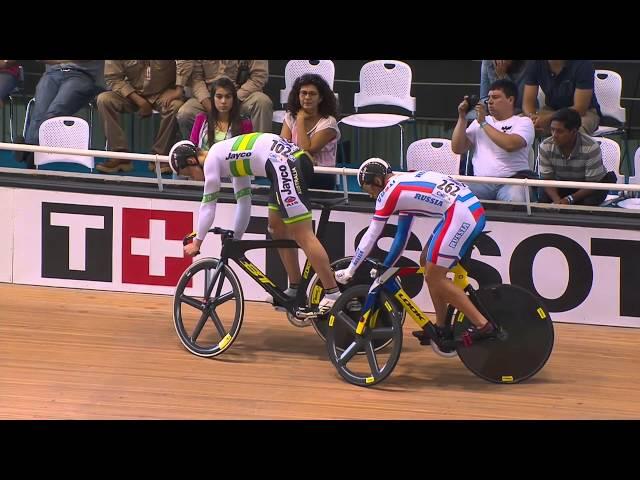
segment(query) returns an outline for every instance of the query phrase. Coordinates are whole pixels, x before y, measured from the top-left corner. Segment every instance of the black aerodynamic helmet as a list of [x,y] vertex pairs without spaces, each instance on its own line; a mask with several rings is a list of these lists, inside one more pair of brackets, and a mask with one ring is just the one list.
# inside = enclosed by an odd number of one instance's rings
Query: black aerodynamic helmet
[[188,158],[193,157],[197,159],[198,151],[195,145],[192,141],[185,140],[176,143],[171,149],[169,153],[170,162],[170,166],[174,173],[178,175],[179,170],[188,166]]
[[376,177],[383,177],[388,174],[392,174],[392,170],[387,162],[379,158],[370,158],[361,165],[358,172],[358,183],[360,187],[365,184],[371,184]]

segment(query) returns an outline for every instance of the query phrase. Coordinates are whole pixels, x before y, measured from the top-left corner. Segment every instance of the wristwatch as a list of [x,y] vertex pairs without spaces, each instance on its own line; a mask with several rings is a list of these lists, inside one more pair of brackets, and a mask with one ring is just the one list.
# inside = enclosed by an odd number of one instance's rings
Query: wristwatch
[[484,119],[481,123],[480,121],[480,128],[485,128],[483,127],[489,123],[485,120]]
[[572,195],[567,195],[567,197],[566,197],[569,203],[569,204],[573,205],[574,203],[574,199]]

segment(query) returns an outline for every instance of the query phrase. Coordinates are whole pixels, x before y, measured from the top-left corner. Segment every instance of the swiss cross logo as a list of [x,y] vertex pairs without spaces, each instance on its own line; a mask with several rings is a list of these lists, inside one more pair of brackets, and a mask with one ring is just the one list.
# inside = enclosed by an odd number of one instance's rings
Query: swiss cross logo
[[193,230],[193,212],[181,212],[123,208],[122,213],[122,282],[133,284],[175,286],[184,270],[191,264],[192,258],[184,256],[182,240],[185,235]]

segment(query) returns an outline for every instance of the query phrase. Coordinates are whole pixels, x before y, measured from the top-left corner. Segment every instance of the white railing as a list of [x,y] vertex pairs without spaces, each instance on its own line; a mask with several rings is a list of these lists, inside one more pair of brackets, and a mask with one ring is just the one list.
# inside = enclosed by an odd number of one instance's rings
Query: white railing
[[[118,152],[50,147],[46,147],[24,144],[4,143],[0,142],[0,150],[40,152],[109,158],[138,161],[155,162],[156,166],[156,174],[159,190],[163,191],[163,180],[160,170],[160,163],[169,163],[169,157],[165,155]],[[629,184],[607,183],[558,181],[533,179],[524,179],[452,175],[452,177],[465,183],[520,185],[527,187],[540,187],[579,188],[617,191],[640,192],[640,184]],[[348,199],[348,192],[347,177],[357,175],[358,169],[315,166],[313,170],[317,173],[334,174],[342,178],[344,196]],[[588,207],[576,205],[541,204],[535,203],[536,207],[555,209],[593,210],[601,207]],[[526,206],[528,215],[531,215],[531,202],[528,188],[526,188],[526,202],[509,202],[509,204]],[[139,177],[130,177],[106,175],[100,175],[101,178],[122,182],[123,178],[139,181]],[[505,203],[483,200],[483,202],[494,203]]]

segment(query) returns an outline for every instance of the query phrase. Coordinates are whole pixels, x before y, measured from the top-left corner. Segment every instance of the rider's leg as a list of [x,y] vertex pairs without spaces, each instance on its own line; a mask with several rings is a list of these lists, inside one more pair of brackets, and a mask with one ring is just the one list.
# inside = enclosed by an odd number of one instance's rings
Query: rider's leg
[[[436,320],[439,326],[444,326],[445,322],[446,308],[446,304],[451,304],[465,315],[473,325],[480,329],[487,324],[487,320],[477,308],[473,304],[463,290],[446,277],[449,269],[429,262],[427,262],[425,270],[425,281],[427,284],[436,308]],[[439,302],[437,306],[435,302]]]
[[440,296],[439,292],[431,288],[429,283],[426,278],[426,248],[420,256],[419,262],[421,267],[425,269],[425,282],[428,288],[434,307],[436,319],[436,323],[439,327],[443,328],[445,326],[447,306],[448,306],[447,302]]
[[462,288],[456,285],[447,278],[447,274],[457,259],[461,258],[484,227],[485,221],[483,208],[475,196],[468,194],[463,197],[458,197],[453,205],[446,211],[442,220],[436,227],[421,255],[421,263],[425,265],[425,279],[432,297],[436,311],[438,326],[445,326],[446,304],[451,304],[465,315],[476,328],[481,329],[488,323],[486,318],[473,304]]
[[[278,252],[283,263],[289,278],[289,283],[296,285],[301,282],[301,273],[298,258],[298,250],[293,248],[279,248]],[[270,208],[268,212],[268,216],[269,228],[273,239],[294,239],[283,222],[279,212]]]
[[299,222],[288,224],[286,228],[303,250],[320,279],[325,290],[330,290],[337,289],[337,284],[330,266],[329,258],[324,248],[313,231],[311,219],[307,219]]

